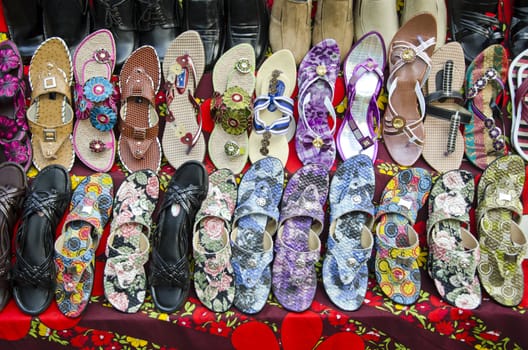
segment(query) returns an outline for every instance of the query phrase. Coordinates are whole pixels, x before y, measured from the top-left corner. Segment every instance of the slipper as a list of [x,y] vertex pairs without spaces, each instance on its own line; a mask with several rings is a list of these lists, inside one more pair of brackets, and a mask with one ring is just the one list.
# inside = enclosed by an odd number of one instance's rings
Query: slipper
[[250,314],[258,313],[264,306],[271,290],[271,270],[270,265],[273,259],[273,243],[272,236],[276,231],[279,218],[279,211],[278,206],[282,196],[284,179],[283,163],[277,158],[267,157],[257,161],[245,172],[239,185],[237,202],[233,222],[233,229],[231,235],[232,257],[231,261],[235,274],[235,295],[234,304],[240,311]]
[[65,316],[74,318],[80,316],[89,302],[94,281],[95,271],[95,253],[98,247],[103,231],[112,211],[113,193],[113,181],[110,175],[103,173],[96,173],[87,177],[78,185],[73,193],[70,205],[70,211],[66,217],[61,233],[55,242],[55,265],[57,273],[55,291],[55,296],[58,308]]
[[427,240],[430,251],[428,255],[428,271],[441,297],[454,306],[464,309],[475,309],[480,305],[482,296],[479,279],[475,274],[480,257],[480,248],[477,240],[469,231],[469,211],[472,206],[474,195],[474,178],[470,172],[463,170],[452,170],[439,177],[432,188],[429,198],[429,216],[427,222]]
[[161,159],[161,147],[158,137],[158,126],[159,118],[155,106],[155,96],[159,88],[161,76],[159,59],[154,48],[150,46],[142,46],[134,51],[124,64],[120,72],[121,102],[120,121],[119,125],[120,133],[118,144],[118,154],[123,165],[128,172],[133,172],[138,170],[149,169],[155,172],[159,170]]
[[61,165],[50,165],[38,172],[37,176],[32,180],[28,193],[24,200],[22,221],[17,230],[15,242],[16,259],[12,271],[13,296],[19,309],[28,315],[39,315],[47,309],[53,299],[55,290],[56,270],[54,266],[54,244],[57,227],[67,208],[71,197],[71,182],[69,172]]
[[437,49],[432,56],[431,72],[426,87],[427,95],[425,96],[427,117],[424,122],[425,139],[423,149],[423,157],[430,166],[438,172],[443,173],[460,167],[464,153],[464,139],[459,127],[461,123],[466,124],[471,121],[471,113],[460,104],[464,102],[464,97],[461,92],[465,77],[465,67],[464,52],[459,42],[451,42]]
[[347,159],[337,169],[332,179],[329,198],[330,206],[330,225],[327,246],[328,250],[323,262],[322,276],[325,290],[331,301],[341,309],[349,311],[354,311],[360,308],[366,295],[368,280],[368,268],[367,263],[371,256],[374,239],[371,231],[375,209],[372,202],[375,190],[375,175],[372,159],[364,153]]
[[194,283],[196,294],[204,306],[215,312],[225,312],[232,306],[235,293],[234,272],[231,263],[231,249],[229,241],[229,233],[231,229],[231,222],[236,203],[237,191],[237,185],[233,173],[228,169],[220,169],[210,175],[209,180],[208,194],[196,216],[193,232],[193,255],[195,263],[194,272]]
[[104,272],[104,295],[114,308],[122,312],[131,313],[137,312],[144,301],[147,282],[144,266],[148,260],[150,246],[149,240],[152,224],[152,215],[157,203],[159,192],[159,181],[155,173],[147,169],[134,172],[127,177],[121,185],[115,196],[112,222],[105,252],[107,257]]
[[27,118],[32,136],[33,162],[38,171],[51,164],[63,165],[69,172],[73,166],[75,155],[72,143],[72,126],[74,114],[71,105],[71,89],[73,77],[72,66],[69,49],[64,41],[57,37],[52,37],[43,42],[32,57],[29,69],[29,80],[32,93],[31,98],[32,103],[27,111]]
[[386,59],[384,42],[380,34],[376,32],[369,32],[357,41],[348,54],[344,62],[344,78],[346,85],[348,104],[343,122],[338,130],[337,139],[337,148],[342,160],[345,160],[359,154],[366,154],[374,161],[377,156],[378,145],[377,141],[378,137],[374,127],[380,127],[380,113],[377,103],[378,96],[383,85],[384,77],[383,73],[385,66]]
[[[335,161],[336,149],[334,138],[334,133],[336,125],[336,116],[332,101],[334,96],[335,84],[340,67],[340,51],[335,40],[331,39],[326,39],[311,48],[299,66],[298,84],[299,88],[298,101],[298,110],[299,120],[295,138],[297,155],[303,164],[320,163],[330,169]],[[332,119],[332,127],[328,122],[328,113]]]
[[317,281],[315,265],[319,260],[320,256],[321,243],[319,237],[324,225],[324,207],[328,193],[329,177],[327,168],[320,164],[308,164],[298,170],[289,180],[284,191],[281,207],[279,227],[275,244],[275,257],[272,269],[272,281],[273,293],[281,305],[288,310],[300,312],[309,308],[315,296]]
[[256,96],[253,106],[253,128],[249,137],[249,158],[252,163],[269,156],[277,158],[285,165],[289,155],[288,138],[287,134],[294,123],[293,111],[294,102],[291,97],[296,85],[297,70],[293,54],[287,48],[275,52],[264,61],[257,73],[255,92]]
[[11,289],[10,276],[12,232],[19,217],[19,214],[27,188],[27,178],[24,170],[19,164],[10,162],[0,163],[0,206],[2,209],[0,212],[0,311],[3,310],[9,300],[11,293]]
[[[499,44],[488,47],[475,58],[468,67],[466,74],[466,95],[468,102],[468,109],[474,115],[470,123],[464,126],[465,146],[465,153],[468,160],[480,169],[485,169],[493,160],[507,153],[504,134],[500,127],[504,125],[502,118],[502,106],[498,105],[496,101],[506,102],[505,85],[508,69],[508,58],[506,50]],[[497,120],[501,120],[501,124],[497,125]]]
[[255,86],[255,78],[254,74],[255,64],[255,52],[252,46],[248,44],[239,44],[228,50],[220,58],[213,69],[213,87],[215,92],[211,102],[211,111],[215,124],[208,141],[209,157],[217,169],[228,168],[235,174],[241,173],[248,159],[248,131],[252,114],[251,101]]
[[157,309],[166,313],[172,313],[182,306],[186,300],[190,289],[191,280],[188,253],[188,243],[191,236],[196,214],[208,192],[208,175],[203,163],[192,160],[184,163],[176,170],[169,183],[162,203],[159,210],[158,224],[155,234],[149,273],[150,293]]
[[28,123],[26,117],[26,111],[25,98],[26,84],[24,80],[24,66],[19,52],[14,42],[7,40],[0,43],[0,79],[0,125],[2,129],[0,133],[0,143],[1,153],[5,161],[20,164],[26,172],[31,165],[32,159],[32,149]]
[[523,189],[525,178],[525,165],[521,157],[517,155],[509,155],[498,158],[485,169],[480,178],[477,189],[477,206],[476,215],[481,253],[481,259],[478,265],[478,272],[482,285],[491,298],[505,306],[517,306],[523,298],[524,282],[522,263],[528,248],[527,238],[519,226],[523,211],[523,207],[520,198]]
[[168,46],[163,63],[163,73],[166,85],[168,113],[162,139],[163,152],[170,165],[177,169],[180,165],[189,160],[203,161],[207,149],[202,131],[202,117],[200,107],[196,101],[194,94],[204,72],[205,62],[204,46],[197,31],[185,31],[173,40]]
[[413,227],[419,211],[426,201],[432,184],[431,176],[426,170],[419,168],[411,168],[401,171],[388,182],[382,194],[380,204],[375,218],[378,223],[376,229],[376,245],[375,272],[377,281],[384,294],[396,303],[407,305],[413,304],[419,297],[421,286],[420,272],[417,261],[420,251],[418,235]]
[[73,131],[73,146],[78,159],[88,167],[97,172],[108,172],[114,164],[116,147],[115,135],[113,129],[118,120],[117,113],[118,92],[110,81],[115,66],[116,46],[112,33],[108,30],[102,29],[87,36],[77,47],[73,57],[73,66],[75,79],[74,96],[76,108],[75,114],[77,118]]
[[508,70],[508,75],[509,89],[512,102],[512,107],[511,144],[519,155],[526,161],[528,161],[528,106],[527,102],[528,92],[528,48],[513,59]]
[[428,13],[424,13],[411,18],[398,30],[388,48],[389,52],[389,65],[390,74],[387,82],[388,96],[388,107],[385,112],[382,133],[385,145],[390,155],[395,162],[404,166],[411,166],[417,161],[421,154],[424,141],[424,129],[422,121],[425,115],[425,100],[421,89],[428,77],[431,66],[431,56],[435,47],[436,23],[434,16]]

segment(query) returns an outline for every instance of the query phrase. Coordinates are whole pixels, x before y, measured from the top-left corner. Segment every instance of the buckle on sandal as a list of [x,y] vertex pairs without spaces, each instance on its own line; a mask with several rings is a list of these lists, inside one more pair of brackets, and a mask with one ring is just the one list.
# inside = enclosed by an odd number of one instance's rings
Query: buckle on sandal
[[56,130],[54,129],[43,129],[43,134],[45,143],[46,142],[55,142],[56,140]]
[[56,82],[56,78],[52,76],[50,77],[45,77],[43,81],[44,89],[49,89],[54,88],[57,86]]

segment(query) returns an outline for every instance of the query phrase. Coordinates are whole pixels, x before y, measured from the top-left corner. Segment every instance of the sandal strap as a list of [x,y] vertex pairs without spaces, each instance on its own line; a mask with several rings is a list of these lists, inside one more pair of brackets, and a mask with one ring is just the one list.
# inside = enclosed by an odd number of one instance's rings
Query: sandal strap
[[[520,107],[520,116],[524,121],[528,122],[528,103],[527,105],[526,100],[528,93],[528,79],[524,79],[518,88],[516,89],[514,102],[516,106]],[[520,75],[528,66],[528,65],[523,65],[519,70],[518,74]]]
[[308,240],[315,241],[316,248],[305,251],[300,251],[292,248],[286,244],[282,239],[282,234],[278,235],[274,245],[275,255],[275,259],[280,259],[281,263],[281,268],[289,272],[291,277],[288,284],[301,288],[305,286],[307,280],[313,278],[312,276],[315,264],[319,261],[321,244],[318,234],[311,231]]
[[126,120],[120,119],[120,123],[119,121],[121,135],[125,136],[130,149],[134,151],[132,152],[135,158],[141,159],[147,151],[157,137],[159,129],[157,122],[154,126],[144,128],[133,126],[127,123]]
[[170,263],[164,260],[158,252],[156,248],[153,248],[152,253],[152,258],[150,264],[150,268],[149,281],[152,286],[164,286],[185,288],[189,282],[189,264],[186,254],[176,263]]
[[[497,17],[469,10],[465,11],[462,11],[460,15],[460,30],[456,31],[453,36],[458,41],[462,41],[465,37],[474,33],[481,35],[494,42],[499,42],[504,38],[504,34],[501,28],[501,24]],[[488,43],[489,46],[492,43]]]
[[139,236],[139,246],[133,253],[121,253],[121,251],[113,245],[116,234],[112,234],[109,238],[106,252],[107,258],[106,262],[107,264],[106,268],[111,269],[116,276],[118,285],[124,289],[129,289],[131,284],[136,278],[136,276],[144,270],[144,265],[148,262],[150,246],[148,238],[145,234],[141,233]]
[[49,289],[54,285],[55,279],[53,255],[49,254],[41,265],[31,265],[23,258],[18,249],[16,251],[16,260],[13,269],[13,284],[16,286],[32,286],[36,288],[39,287]]
[[[293,116],[294,102],[290,97],[278,95],[269,95],[265,96],[260,96],[255,99],[253,108],[254,112],[253,125],[254,129],[257,134],[262,134],[266,132],[277,135],[281,135],[286,133],[292,120]],[[268,125],[260,118],[260,111],[266,109],[273,112],[277,109],[282,112],[282,117],[281,117]]]
[[382,215],[389,214],[397,214],[402,216],[408,220],[411,225],[414,225],[419,209],[419,204],[416,200],[412,199],[407,199],[404,197],[393,197],[390,202],[380,204],[376,213],[375,220],[378,220]]
[[40,215],[41,213],[48,221],[50,227],[56,227],[62,217],[62,213],[59,209],[61,206],[60,202],[69,201],[70,197],[69,193],[60,193],[48,191],[35,191],[26,196],[23,207],[24,207],[21,225],[19,227],[19,232],[25,228],[25,222],[31,215],[36,214]]
[[[248,288],[254,288],[259,283],[264,270],[269,266],[273,259],[273,250],[271,249],[258,252],[246,250],[237,244],[237,240],[232,238],[236,232],[236,229],[232,231],[231,238],[232,253],[231,262],[236,278],[236,283],[244,286]],[[272,242],[273,241],[270,235],[267,231],[264,231],[264,241]]]
[[159,210],[161,212],[169,208],[174,204],[179,204],[186,213],[189,220],[192,213],[199,208],[201,204],[201,200],[198,198],[205,198],[207,193],[202,187],[197,186],[193,185],[189,185],[183,188],[179,187],[178,185],[174,185],[169,187],[165,194],[163,203]]
[[430,235],[434,228],[437,224],[443,221],[455,221],[461,224],[469,223],[469,214],[466,212],[460,216],[456,216],[449,213],[443,210],[438,210],[429,214],[429,216],[426,225],[426,230]]
[[37,72],[38,76],[32,78],[33,83],[32,88],[31,100],[34,101],[40,96],[52,93],[57,93],[66,97],[69,103],[71,99],[71,90],[70,79],[64,70],[50,62],[46,64],[46,69],[42,69]]
[[309,184],[304,188],[302,192],[296,200],[289,200],[281,209],[280,214],[279,227],[287,220],[296,217],[310,217],[312,220],[312,229],[316,234],[320,234],[323,228],[324,222],[324,212],[323,208],[320,204],[320,195],[317,189],[317,186],[313,184]]
[[396,73],[403,67],[408,64],[412,64],[416,58],[420,59],[426,64],[427,68],[424,78],[419,84],[421,85],[426,79],[429,73],[431,66],[431,59],[425,51],[436,43],[435,37],[432,37],[424,41],[419,37],[420,44],[417,46],[407,41],[399,40],[392,43],[392,56],[391,61],[396,62],[391,69],[387,84],[390,87],[397,78]]

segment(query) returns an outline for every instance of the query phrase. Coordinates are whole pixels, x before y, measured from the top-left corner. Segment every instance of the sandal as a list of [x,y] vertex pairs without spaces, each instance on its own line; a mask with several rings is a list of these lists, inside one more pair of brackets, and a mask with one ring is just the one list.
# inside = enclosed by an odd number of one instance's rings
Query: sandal
[[417,161],[421,154],[424,140],[424,130],[422,122],[425,115],[425,101],[421,88],[427,79],[431,66],[430,56],[433,52],[435,46],[436,24],[434,16],[425,13],[416,16],[407,21],[398,31],[389,46],[389,53],[390,73],[387,84],[388,92],[388,107],[385,112],[383,126],[383,136],[386,147],[393,160],[402,166],[411,166]]
[[523,207],[520,199],[525,180],[525,165],[521,157],[514,155],[509,155],[498,158],[485,169],[480,178],[477,189],[477,203],[476,216],[481,254],[481,259],[478,265],[478,272],[482,285],[490,297],[502,305],[510,307],[518,305],[523,298],[524,278],[522,263],[525,257],[528,246],[526,235],[519,226],[523,211]]
[[121,100],[122,105],[120,113],[121,118],[119,123],[120,135],[118,143],[118,154],[123,165],[128,172],[146,169],[158,172],[161,162],[161,147],[158,137],[158,126],[159,118],[155,106],[155,96],[159,88],[161,77],[159,59],[154,49],[149,46],[142,46],[134,51],[124,64],[120,72]]
[[201,162],[189,161],[179,167],[173,175],[169,184],[159,211],[158,225],[155,234],[150,265],[149,281],[152,298],[157,309],[163,312],[172,313],[182,306],[187,298],[190,287],[190,269],[188,257],[188,243],[192,233],[195,216],[208,192],[208,174]]
[[463,50],[459,42],[451,42],[435,50],[432,59],[431,73],[426,86],[427,93],[425,97],[427,116],[424,123],[425,142],[423,148],[423,158],[432,168],[441,173],[460,167],[464,153],[464,138],[459,128],[460,124],[468,124],[471,120],[471,113],[461,106],[464,98],[461,92],[465,77],[465,66]]
[[493,160],[507,153],[506,140],[502,130],[496,123],[497,118],[501,121],[504,130],[504,123],[502,111],[507,99],[505,95],[505,83],[508,70],[508,60],[506,50],[500,45],[491,45],[478,55],[468,67],[466,75],[466,92],[468,109],[474,115],[470,123],[464,126],[465,146],[465,153],[468,160],[480,169],[485,169]]
[[55,264],[57,275],[56,279],[55,294],[57,305],[61,313],[72,318],[80,316],[88,304],[94,282],[95,272],[95,255],[105,226],[109,219],[112,210],[113,196],[113,181],[110,175],[103,173],[96,173],[87,177],[78,185],[73,193],[69,212],[66,218],[60,235],[55,242]]
[[380,113],[377,103],[379,93],[383,85],[384,77],[383,73],[386,61],[385,48],[381,35],[376,32],[369,32],[357,41],[348,54],[344,63],[344,76],[346,83],[348,106],[346,110],[344,119],[338,131],[337,138],[337,148],[342,160],[345,160],[359,154],[366,154],[373,160],[377,158],[378,142],[378,136],[374,128],[380,126]]
[[1,159],[19,164],[27,171],[31,165],[32,157],[32,152],[31,141],[28,133],[29,129],[27,122],[25,108],[25,95],[26,85],[24,81],[23,68],[23,64],[19,51],[12,41],[7,40],[0,43],[0,58],[3,63],[0,66],[0,79],[2,88],[0,90],[0,124],[1,128],[0,137]]
[[[336,125],[336,114],[332,102],[334,96],[335,84],[339,70],[340,62],[340,51],[335,40],[331,39],[326,39],[313,47],[306,55],[299,67],[298,86],[299,86],[298,105],[299,122],[296,132],[296,150],[299,158],[303,164],[320,163],[330,169],[335,161],[336,151],[334,136]],[[328,122],[328,113],[332,119],[332,128]]]
[[251,101],[255,86],[254,70],[255,66],[255,52],[252,46],[248,44],[239,44],[225,52],[218,61],[213,71],[213,87],[215,92],[211,101],[211,113],[215,122],[215,126],[210,135],[208,146],[210,159],[217,169],[227,168],[237,175],[243,170],[248,158],[248,130],[250,126],[252,111]]
[[56,276],[54,262],[54,244],[57,227],[67,208],[71,197],[71,181],[68,171],[60,165],[50,165],[40,171],[32,182],[28,194],[24,199],[22,221],[17,230],[15,245],[16,258],[12,272],[13,295],[17,305],[23,312],[32,315],[38,315],[45,311],[50,304],[54,296]]
[[509,47],[511,51],[513,57],[518,56],[525,51],[528,46],[528,8],[527,4],[519,1],[514,1],[510,28],[510,35],[508,36],[509,42]]
[[74,112],[70,104],[72,100],[71,95],[71,88],[73,77],[72,66],[69,49],[64,41],[56,36],[42,43],[37,50],[32,58],[29,69],[29,80],[32,93],[30,106],[27,111],[27,117],[32,136],[33,162],[38,171],[51,164],[58,164],[70,171],[73,165],[75,157],[71,135]]
[[194,31],[186,31],[178,36],[170,43],[166,53],[163,68],[163,72],[166,83],[168,114],[166,118],[165,128],[162,139],[163,153],[171,166],[176,169],[185,162],[190,160],[203,161],[206,150],[206,145],[202,130],[202,116],[200,107],[196,101],[194,94],[204,72],[205,56],[203,44],[198,33]]
[[528,63],[528,48],[513,59],[510,65],[508,72],[509,91],[511,96],[512,106],[511,144],[519,155],[526,161],[528,161]]
[[113,218],[105,252],[107,257],[104,272],[104,295],[114,308],[122,312],[131,313],[136,313],[144,302],[147,281],[144,266],[148,260],[150,244],[149,240],[152,224],[152,215],[157,203],[159,192],[159,181],[157,176],[149,169],[134,172],[127,177],[121,185],[115,196]]
[[78,46],[73,57],[73,64],[75,80],[74,97],[76,108],[75,114],[77,119],[73,131],[73,144],[76,155],[86,166],[97,172],[108,172],[114,164],[116,145],[115,135],[113,129],[118,120],[117,113],[118,92],[110,81],[115,65],[116,48],[112,33],[104,28],[87,36]]

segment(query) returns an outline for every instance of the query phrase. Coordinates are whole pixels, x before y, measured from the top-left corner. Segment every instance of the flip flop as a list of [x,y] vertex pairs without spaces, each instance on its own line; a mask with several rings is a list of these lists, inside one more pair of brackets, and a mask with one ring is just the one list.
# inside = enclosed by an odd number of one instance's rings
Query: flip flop
[[473,175],[469,172],[464,170],[452,170],[445,173],[436,180],[429,197],[429,216],[427,222],[427,240],[430,251],[428,258],[428,271],[441,297],[454,306],[464,309],[476,309],[481,303],[481,289],[476,269],[480,258],[480,248],[477,240],[469,231],[469,211],[472,206],[475,188]]
[[159,88],[161,76],[159,59],[154,48],[150,46],[142,46],[134,51],[124,64],[120,72],[121,100],[120,122],[119,123],[120,135],[118,143],[118,154],[123,165],[128,172],[132,172],[145,169],[149,169],[155,172],[159,170],[161,159],[161,147],[158,137],[158,126],[159,118],[155,106],[155,96]]
[[235,274],[235,295],[234,304],[240,311],[250,314],[258,313],[264,306],[271,290],[271,271],[270,264],[273,259],[273,244],[272,235],[276,232],[279,219],[279,211],[278,206],[282,196],[284,177],[283,163],[277,158],[267,157],[257,161],[245,172],[239,185],[237,203],[233,220],[233,228],[231,235],[232,257],[231,261]]
[[426,89],[427,93],[425,97],[427,117],[424,122],[425,139],[423,149],[423,158],[432,168],[441,173],[460,167],[464,153],[464,138],[459,128],[459,124],[468,124],[471,120],[471,113],[460,104],[464,102],[464,97],[461,92],[465,77],[465,61],[462,46],[457,42],[450,42],[437,49],[432,56],[431,72],[427,82]]
[[231,223],[236,203],[237,191],[237,185],[233,173],[228,169],[221,169],[209,175],[209,182],[208,193],[200,209],[196,215],[193,233],[193,256],[195,261],[194,274],[194,283],[196,294],[204,306],[215,312],[225,312],[232,306],[235,294],[234,272],[231,263],[231,248],[229,240],[229,233],[231,229]]
[[324,288],[331,301],[341,309],[349,311],[353,311],[360,308],[366,294],[368,279],[368,271],[367,262],[371,256],[374,239],[371,231],[375,209],[372,202],[375,190],[375,177],[372,159],[363,153],[347,159],[338,167],[332,179],[329,198],[330,206],[330,226],[327,244],[328,250],[323,262],[323,268],[322,272]]
[[419,297],[421,286],[421,281],[417,258],[419,257],[420,251],[418,235],[412,226],[415,222],[418,212],[426,202],[432,183],[431,175],[425,170],[420,168],[412,168],[401,171],[388,182],[382,194],[380,203],[377,212],[375,272],[377,281],[384,294],[396,303],[407,305],[413,304]]
[[[469,65],[466,74],[466,94],[468,102],[468,109],[474,115],[470,123],[464,126],[465,146],[465,153],[468,160],[480,169],[485,169],[493,160],[507,153],[504,134],[500,127],[502,123],[502,107],[498,105],[496,101],[502,98],[502,102],[506,102],[504,83],[505,85],[508,69],[508,58],[506,50],[499,44],[486,47]],[[497,120],[501,120],[501,124],[497,125]]]
[[367,154],[372,160],[376,159],[378,146],[377,141],[378,136],[375,130],[375,126],[380,127],[380,112],[376,102],[384,80],[383,72],[385,68],[386,56],[386,49],[381,35],[376,32],[369,32],[359,39],[351,49],[344,62],[344,76],[346,85],[348,104],[343,122],[338,130],[337,139],[337,146],[341,159],[345,160],[359,154]]
[[512,107],[511,144],[519,155],[526,161],[528,161],[528,106],[527,102],[528,92],[528,48],[513,59],[508,70],[508,75],[509,89],[512,102]]
[[498,158],[485,169],[480,178],[477,189],[477,205],[476,216],[481,252],[481,259],[478,265],[478,272],[482,285],[491,298],[503,305],[509,307],[518,305],[523,298],[524,282],[523,269],[521,265],[528,249],[527,237],[519,225],[524,210],[520,199],[525,180],[525,163],[519,155],[509,155]]
[[69,172],[73,165],[75,157],[71,135],[74,112],[71,106],[71,88],[73,77],[72,64],[69,50],[65,42],[57,37],[52,37],[43,42],[32,57],[29,70],[29,80],[32,93],[32,102],[26,113],[32,137],[33,157],[33,163],[38,170],[52,164],[63,165]]
[[110,80],[115,66],[116,48],[113,36],[109,30],[101,29],[89,35],[78,45],[73,57],[73,66],[76,83],[74,89],[74,100],[77,107],[75,113],[77,118],[73,131],[73,144],[76,155],[86,166],[97,172],[108,172],[114,164],[116,147],[115,135],[113,129],[117,122],[117,92]]
[[163,74],[166,82],[168,114],[162,139],[163,152],[169,163],[176,169],[185,162],[191,160],[203,161],[206,150],[206,146],[202,131],[202,121],[201,110],[194,96],[195,91],[204,73],[205,61],[204,45],[197,31],[184,31],[169,44],[163,63]]
[[113,181],[110,175],[103,173],[97,173],[86,177],[78,186],[73,193],[70,205],[70,211],[66,217],[61,233],[55,242],[55,263],[57,274],[56,280],[55,295],[58,308],[65,316],[74,318],[80,316],[88,304],[93,286],[95,273],[95,254],[102,236],[104,227],[108,221],[112,211],[113,195]]
[[388,106],[385,112],[382,133],[387,150],[394,161],[402,166],[412,166],[421,155],[424,141],[424,130],[422,121],[425,115],[425,100],[421,89],[428,77],[431,66],[431,56],[435,47],[436,23],[434,16],[428,13],[423,13],[411,18],[398,30],[388,48],[389,52],[389,65],[390,74],[387,82],[388,94]]
[[[332,102],[334,95],[335,84],[340,66],[340,51],[335,40],[331,39],[326,39],[311,48],[299,66],[298,84],[299,88],[298,101],[298,108],[299,120],[295,138],[297,155],[303,164],[320,163],[330,169],[335,161],[336,149],[334,138],[336,123],[336,115]],[[328,121],[328,113],[332,119],[332,127]]]
[[253,106],[253,129],[249,137],[249,158],[252,163],[269,156],[277,158],[285,165],[288,159],[289,151],[287,134],[294,122],[293,112],[294,102],[290,97],[295,89],[297,72],[295,60],[291,51],[284,49],[275,52],[264,61],[257,73],[255,90],[256,96]]
[[239,44],[225,52],[216,63],[213,72],[213,87],[215,92],[211,102],[211,110],[215,124],[208,141],[209,157],[217,169],[227,168],[237,175],[242,171],[248,159],[248,133],[252,112],[251,101],[255,86],[254,72],[255,68],[255,52],[251,44]]
[[283,307],[292,311],[300,312],[309,308],[315,296],[317,281],[315,263],[319,261],[321,244],[319,237],[324,225],[324,212],[323,208],[328,194],[329,177],[328,170],[322,164],[308,164],[299,169],[289,180],[283,194],[278,232],[274,247],[276,253],[272,269],[272,281],[273,293]]

